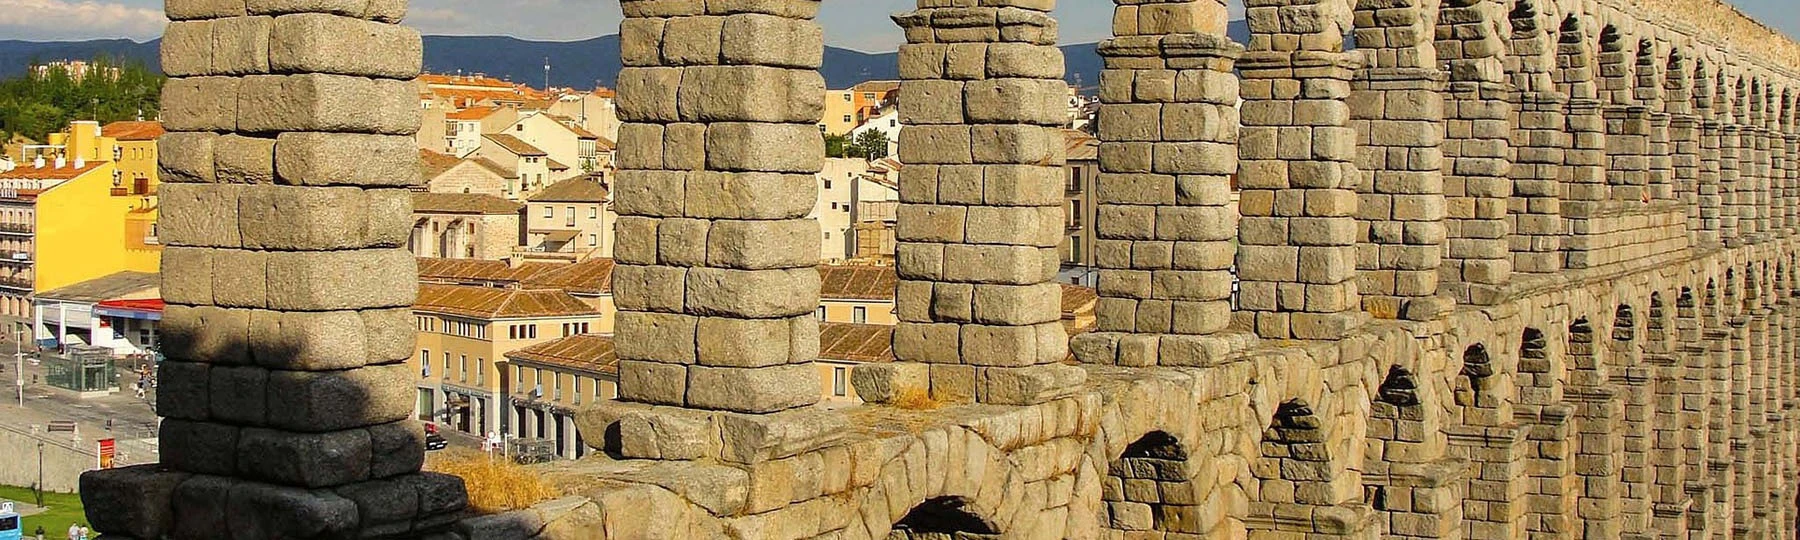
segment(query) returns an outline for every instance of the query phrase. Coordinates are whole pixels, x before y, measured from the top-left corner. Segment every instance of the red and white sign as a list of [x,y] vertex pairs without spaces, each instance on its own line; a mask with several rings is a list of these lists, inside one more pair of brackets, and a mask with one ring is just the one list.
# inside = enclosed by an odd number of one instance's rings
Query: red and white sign
[[101,439],[97,441],[98,446],[99,466],[100,469],[110,469],[115,467],[116,453],[116,440],[111,437],[106,439]]

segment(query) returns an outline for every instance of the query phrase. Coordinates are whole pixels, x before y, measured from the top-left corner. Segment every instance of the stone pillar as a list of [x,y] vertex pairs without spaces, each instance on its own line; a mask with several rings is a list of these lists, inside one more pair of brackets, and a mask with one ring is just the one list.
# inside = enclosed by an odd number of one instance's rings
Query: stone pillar
[[618,212],[615,280],[620,400],[669,407],[763,415],[812,405],[820,399],[819,379],[813,366],[817,347],[818,225],[805,217],[814,204],[814,174],[822,167],[823,152],[816,125],[822,114],[821,29],[813,22],[818,0],[778,0],[747,8],[703,8],[696,3],[627,2],[620,35],[624,68],[618,78],[621,151],[615,203]]
[[1552,92],[1531,92],[1520,95],[1517,110],[1518,124],[1514,127],[1513,142],[1516,157],[1512,167],[1512,195],[1509,208],[1513,270],[1524,273],[1549,274],[1561,272],[1563,263],[1561,251],[1564,226],[1560,213],[1561,187],[1559,180],[1565,159],[1564,152],[1571,142],[1566,127],[1567,96]]
[[1724,311],[1726,302],[1719,297],[1715,288],[1708,284],[1704,333],[1704,342],[1708,343],[1707,378],[1709,382],[1708,453],[1708,475],[1711,479],[1707,510],[1708,526],[1714,538],[1729,538],[1732,531],[1732,485],[1735,479],[1731,473],[1732,464],[1731,425],[1732,420],[1731,371],[1733,333],[1731,321]]
[[1730,391],[1727,395],[1730,403],[1728,452],[1731,481],[1729,495],[1731,502],[1730,531],[1734,538],[1744,538],[1749,534],[1752,509],[1750,502],[1751,484],[1750,480],[1751,466],[1749,411],[1749,348],[1751,329],[1751,320],[1747,313],[1739,313],[1730,321],[1731,327],[1729,362],[1727,369]]
[[1562,184],[1564,196],[1561,205],[1566,235],[1562,241],[1565,269],[1584,269],[1597,265],[1598,261],[1589,258],[1598,247],[1599,237],[1590,227],[1590,220],[1600,208],[1608,192],[1606,182],[1606,120],[1602,118],[1600,101],[1592,99],[1570,99],[1566,119],[1572,142],[1564,153],[1564,163]]
[[1363,310],[1380,319],[1434,320],[1448,313],[1453,306],[1449,297],[1437,297],[1445,242],[1442,147],[1444,140],[1444,74],[1436,67],[1430,12],[1414,0],[1381,5],[1380,17],[1366,15],[1374,9],[1365,7],[1358,16],[1365,19],[1354,31],[1366,63],[1356,74],[1348,103],[1357,141],[1358,242],[1357,283]]
[[1576,516],[1581,538],[1618,538],[1625,531],[1622,510],[1623,487],[1620,472],[1624,449],[1623,424],[1625,405],[1621,392],[1608,384],[1607,362],[1598,355],[1593,332],[1587,320],[1577,320],[1570,328],[1567,359],[1571,379],[1567,394],[1574,407],[1574,432],[1576,443],[1573,471],[1580,484]]
[[1507,98],[1508,92],[1501,55],[1505,47],[1497,22],[1505,15],[1499,2],[1480,1],[1462,7],[1455,4],[1440,7],[1437,29],[1438,52],[1449,68],[1450,81],[1445,97],[1444,189],[1447,209],[1448,260],[1441,268],[1442,288],[1458,301],[1478,305],[1493,305],[1500,302],[1512,270],[1506,223],[1508,201],[1512,194],[1510,138],[1514,108]]
[[1697,82],[1695,89],[1699,130],[1699,167],[1697,173],[1697,182],[1701,221],[1698,242],[1704,245],[1721,245],[1725,240],[1724,226],[1726,195],[1721,180],[1723,172],[1722,156],[1724,142],[1722,113],[1714,106],[1711,85]]
[[1703,322],[1692,289],[1684,289],[1677,301],[1677,334],[1681,373],[1679,380],[1681,404],[1680,441],[1683,456],[1682,491],[1688,501],[1686,515],[1689,538],[1707,538],[1709,498],[1711,478],[1709,468],[1711,448],[1708,439],[1708,430],[1711,416],[1710,385],[1707,372],[1710,360]]
[[1704,222],[1702,218],[1700,187],[1700,134],[1698,117],[1691,113],[1685,100],[1670,99],[1668,110],[1675,111],[1670,113],[1667,150],[1672,168],[1672,181],[1676,198],[1686,209],[1686,227],[1690,247],[1700,244]]
[[1621,310],[1621,317],[1614,321],[1611,344],[1609,382],[1623,403],[1623,412],[1618,425],[1621,435],[1619,457],[1621,512],[1622,529],[1626,535],[1644,535],[1650,532],[1651,472],[1649,451],[1651,446],[1653,405],[1652,370],[1643,364],[1640,350],[1634,341],[1643,337],[1637,335],[1636,322],[1631,313]]
[[1722,240],[1726,245],[1734,247],[1742,244],[1746,224],[1743,218],[1748,213],[1743,199],[1749,192],[1740,182],[1743,156],[1740,151],[1742,139],[1742,128],[1730,111],[1724,111],[1719,130],[1720,145],[1719,150],[1719,181],[1722,204],[1720,229]]
[[413,79],[419,72],[423,49],[418,32],[397,24],[406,9],[403,1],[318,9],[287,3],[171,2],[162,47],[163,71],[172,77],[163,88],[162,119],[169,133],[160,140],[163,297],[168,304],[160,329],[166,361],[159,366],[160,464],[90,472],[80,487],[95,529],[109,536],[211,538],[225,532],[259,538],[363,537],[427,533],[450,524],[466,502],[460,478],[421,473],[425,436],[414,414],[411,305],[417,292],[413,257],[405,248],[410,226],[410,188],[420,183],[414,134],[420,125]]
[[794,455],[838,438],[846,419],[812,407],[822,396],[814,362],[818,349],[819,227],[808,217],[816,197],[816,174],[823,165],[823,149],[816,125],[823,111],[822,30],[815,22],[818,0],[776,0],[727,6],[635,0],[623,3],[617,109],[622,122],[614,205],[617,210],[614,285],[617,307],[618,401],[605,403],[582,422],[591,431],[618,429],[617,452],[627,458],[676,460],[713,459],[736,463],[755,463]]
[[1649,159],[1650,121],[1648,108],[1636,104],[1630,105],[1610,105],[1605,107],[1603,114],[1606,127],[1606,176],[1612,200],[1646,202],[1649,198]]
[[1742,116],[1740,157],[1744,160],[1740,163],[1739,201],[1742,208],[1740,215],[1740,233],[1749,238],[1747,242],[1761,242],[1763,236],[1769,232],[1768,214],[1770,209],[1768,177],[1770,152],[1764,129],[1764,108],[1766,104],[1763,98],[1761,82],[1756,82],[1748,98],[1746,113]]
[[1686,370],[1676,346],[1676,329],[1669,324],[1674,314],[1664,303],[1652,301],[1642,353],[1645,365],[1653,379],[1651,430],[1646,451],[1650,469],[1645,482],[1651,482],[1649,533],[1658,538],[1673,540],[1688,538],[1685,532],[1689,529],[1687,483],[1693,479],[1688,476],[1686,425],[1683,384]]
[[1096,314],[1099,332],[1077,336],[1072,346],[1082,362],[1130,365],[1208,365],[1224,352],[1223,347],[1203,347],[1201,340],[1229,326],[1236,211],[1230,206],[1230,179],[1237,169],[1237,80],[1231,69],[1242,48],[1222,36],[1223,8],[1212,0],[1119,5],[1114,37],[1098,47],[1107,65],[1101,76],[1099,127],[1101,173],[1096,191],[1100,304]]
[[[906,163],[897,226],[899,287],[893,352],[900,361],[929,364],[930,394],[938,400],[1018,405],[1038,403],[1067,394],[1081,383],[1086,371],[1059,363],[1068,355],[1067,337],[1060,322],[1057,248],[1063,237],[1063,138],[1058,128],[1066,119],[1066,92],[1055,22],[1048,13],[1054,2],[1039,0],[995,0],[978,7],[949,7],[942,1],[920,0],[918,10],[894,17],[909,39],[900,51],[902,123],[899,158]],[[1155,229],[1170,238],[1201,239],[1202,221],[1170,211],[1167,229]],[[1218,155],[1195,152],[1161,157],[1192,168]],[[1164,268],[1172,268],[1173,241],[1159,244]],[[1199,292],[1202,284],[1178,280],[1177,285]],[[1169,318],[1173,305],[1165,303],[1163,316]],[[1158,256],[1154,249],[1145,249],[1145,259]]]
[[[1238,324],[1267,339],[1338,339],[1363,321],[1356,277],[1356,231],[1357,197],[1352,188],[1355,178],[1356,135],[1345,98],[1351,94],[1350,81],[1361,60],[1351,53],[1260,49],[1246,54],[1239,63],[1243,93],[1239,188],[1241,200],[1270,202],[1242,205],[1237,262],[1240,281]],[[1252,17],[1253,30],[1262,21]],[[1273,35],[1257,38],[1273,42]]]
[[1522,479],[1529,487],[1526,499],[1527,512],[1523,528],[1526,534],[1533,537],[1570,537],[1579,525],[1575,518],[1577,484],[1573,469],[1575,439],[1571,430],[1572,405],[1565,400],[1562,375],[1548,355],[1548,341],[1543,334],[1526,335],[1521,342],[1519,364],[1520,399],[1514,414],[1525,431],[1526,451],[1524,456],[1526,476]]
[[[1357,169],[1362,176],[1358,214],[1358,287],[1363,309],[1377,317],[1425,321],[1441,317],[1454,306],[1450,299],[1437,297],[1446,234],[1442,160],[1436,158],[1443,143],[1442,74],[1431,68],[1365,68],[1357,74],[1349,102],[1359,146]],[[1258,198],[1268,199],[1275,191],[1256,191]]]
[[1795,96],[1787,101],[1786,112],[1782,119],[1780,133],[1785,151],[1784,174],[1787,181],[1784,190],[1786,197],[1784,224],[1791,234],[1800,232],[1800,96]]

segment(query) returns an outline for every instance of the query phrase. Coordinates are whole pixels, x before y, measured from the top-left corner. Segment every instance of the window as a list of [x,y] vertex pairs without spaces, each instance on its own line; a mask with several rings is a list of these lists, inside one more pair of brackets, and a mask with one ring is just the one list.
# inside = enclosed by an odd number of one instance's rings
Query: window
[[420,353],[421,373],[421,378],[429,377],[431,374],[431,366],[430,362],[431,358],[429,350],[422,349]]
[[842,367],[833,367],[833,395],[839,397],[844,397],[847,395],[846,380],[846,368]]
[[441,375],[443,379],[448,380],[449,378],[451,363],[451,353],[447,351],[443,353],[443,363]]
[[590,215],[590,219],[598,219],[598,206],[592,206],[589,213]]
[[582,395],[582,378],[578,377],[573,377],[572,384],[573,382],[573,388],[572,399],[574,404],[580,404]]
[[826,240],[830,240],[832,236],[831,237],[831,232],[827,231],[823,233],[825,241]]
[[554,208],[551,206],[544,206],[544,212],[543,217],[548,219],[549,218],[554,218]]
[[832,181],[829,179],[824,179],[824,189],[828,189],[826,190],[832,189]]
[[816,312],[816,318],[822,321],[826,319],[826,309],[824,306],[820,306]]
[[587,243],[589,247],[597,247],[598,243],[597,234],[589,234]]
[[121,161],[123,157],[123,153],[122,152],[123,148],[119,146],[115,146],[113,149],[113,161]]
[[867,100],[871,100],[875,99],[875,94],[866,92],[862,94],[863,99]]
[[862,324],[867,322],[867,314],[866,307],[862,306],[855,306],[853,309],[853,316],[852,318],[854,323]]
[[553,400],[561,400],[562,396],[562,378],[561,374],[552,374],[553,390]]
[[852,96],[848,93],[843,93],[842,96],[843,100],[847,102],[852,101]]
[[469,370],[466,355],[460,355],[459,358],[458,367],[459,375],[458,380],[462,382],[467,382]]
[[476,385],[485,385],[485,375],[487,371],[487,367],[485,359],[481,358],[477,358],[476,381]]
[[842,121],[847,123],[853,121],[851,115],[844,115]]

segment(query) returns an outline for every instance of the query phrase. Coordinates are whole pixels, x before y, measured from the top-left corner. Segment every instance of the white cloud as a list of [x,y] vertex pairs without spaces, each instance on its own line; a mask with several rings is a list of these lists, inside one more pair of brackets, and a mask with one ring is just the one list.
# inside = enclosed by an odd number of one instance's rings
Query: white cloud
[[0,0],[0,26],[20,29],[29,38],[89,38],[102,36],[144,38],[154,37],[160,34],[166,23],[162,10],[94,0]]

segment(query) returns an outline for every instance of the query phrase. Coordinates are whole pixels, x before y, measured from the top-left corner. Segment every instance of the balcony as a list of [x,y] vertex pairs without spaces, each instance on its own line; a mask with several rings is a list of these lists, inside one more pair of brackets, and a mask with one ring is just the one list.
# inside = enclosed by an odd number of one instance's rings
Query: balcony
[[0,250],[0,263],[23,264],[30,264],[34,261],[30,252],[18,251]]
[[28,278],[14,277],[0,277],[0,288],[13,289],[17,289],[29,291],[33,289],[34,285],[32,280]]
[[30,224],[0,224],[0,233],[13,234],[22,234],[29,235],[34,232],[34,227]]

